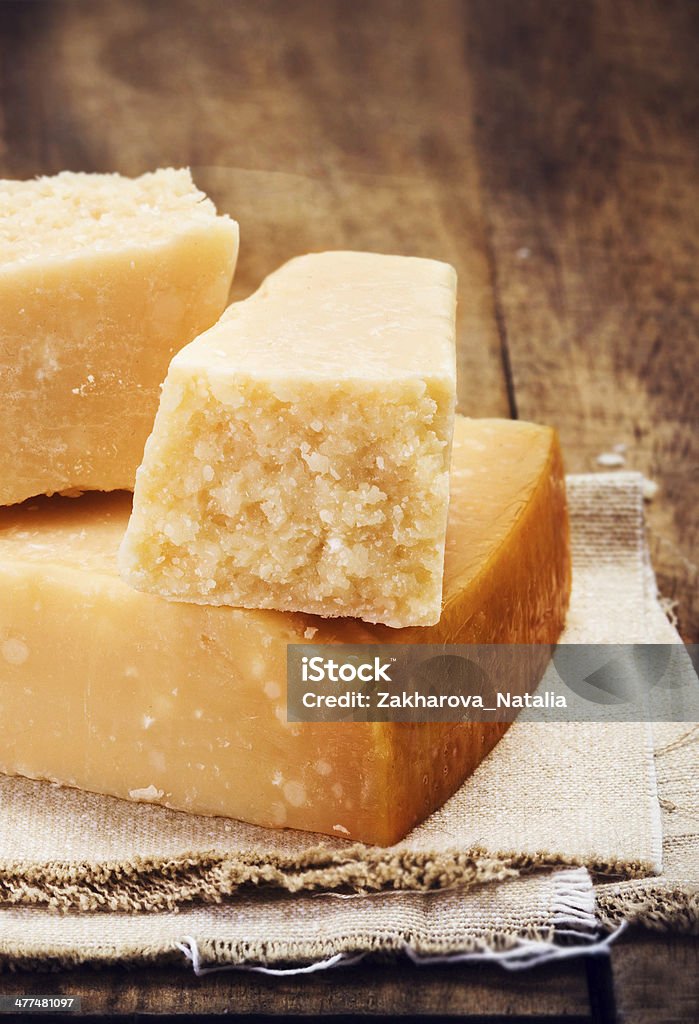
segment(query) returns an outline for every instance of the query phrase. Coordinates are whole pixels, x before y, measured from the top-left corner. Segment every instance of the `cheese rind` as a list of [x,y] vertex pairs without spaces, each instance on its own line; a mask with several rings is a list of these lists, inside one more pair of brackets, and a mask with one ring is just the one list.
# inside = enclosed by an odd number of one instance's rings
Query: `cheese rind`
[[570,581],[565,493],[560,455],[554,433],[548,428],[510,421],[469,421],[456,417],[442,620],[436,626],[401,630],[299,614],[169,602],[131,589],[117,576],[116,551],[130,510],[128,495],[87,495],[75,502],[55,497],[0,511],[0,718],[9,725],[0,737],[0,770],[199,813],[225,815],[272,827],[285,826],[383,845],[395,842],[448,798],[508,728],[505,723],[286,723],[286,643],[466,642],[551,643],[558,638],[565,617]]
[[455,397],[455,274],[451,267],[438,261],[363,253],[331,252],[296,258],[271,275],[252,298],[229,307],[220,322],[173,358],[156,420],[137,478],[133,513],[119,559],[125,577],[134,587],[170,598],[202,603],[303,611],[328,616],[353,616],[395,627],[436,623],[440,612]]
[[216,320],[226,303],[237,256],[238,227],[229,217],[217,216],[214,206],[193,184],[188,170],[161,170],[132,179],[110,174],[65,173],[28,182],[0,180],[0,504],[17,503],[32,495],[70,490],[132,488],[159,399],[159,388],[173,354]]

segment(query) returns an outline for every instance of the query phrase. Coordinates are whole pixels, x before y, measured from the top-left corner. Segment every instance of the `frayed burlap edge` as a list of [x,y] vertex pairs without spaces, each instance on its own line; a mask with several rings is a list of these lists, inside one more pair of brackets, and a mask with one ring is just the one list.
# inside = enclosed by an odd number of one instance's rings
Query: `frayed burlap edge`
[[[258,964],[280,967],[288,965],[295,968],[340,954],[350,956],[361,954],[375,961],[396,957],[407,949],[424,956],[440,956],[452,954],[500,952],[515,948],[524,940],[551,943],[555,940],[555,929],[548,926],[544,928],[531,928],[521,933],[486,932],[478,937],[461,938],[456,942],[425,940],[409,933],[387,936],[363,933],[330,941],[311,940],[304,942],[272,941],[264,943],[229,942],[222,940],[203,940],[198,943],[199,954],[204,965],[248,967]],[[0,943],[0,973],[28,970],[51,972],[83,965],[100,969],[106,966],[139,967],[146,965],[162,966],[172,964],[183,966],[186,962],[183,952],[175,941],[144,945],[134,944],[131,948],[120,945],[118,950],[108,943],[67,952],[62,949],[37,951],[31,944],[24,945]]]
[[616,891],[596,893],[596,915],[602,927],[611,931],[624,921],[653,931],[681,933],[691,935],[699,935],[699,883],[673,886],[652,883],[634,888],[622,888]]
[[347,890],[360,893],[387,891],[434,891],[473,886],[557,868],[586,867],[592,875],[605,880],[643,878],[654,873],[652,865],[639,861],[600,861],[547,853],[524,854],[513,851],[495,854],[480,847],[461,852],[424,853],[393,851],[356,845],[338,851],[319,846],[297,857],[266,853],[241,855],[192,853],[170,858],[136,858],[129,861],[94,863],[53,862],[31,863],[23,861],[0,863],[0,905],[45,906],[53,910],[154,912],[171,910],[194,903],[220,903],[244,888],[266,888],[290,892]]

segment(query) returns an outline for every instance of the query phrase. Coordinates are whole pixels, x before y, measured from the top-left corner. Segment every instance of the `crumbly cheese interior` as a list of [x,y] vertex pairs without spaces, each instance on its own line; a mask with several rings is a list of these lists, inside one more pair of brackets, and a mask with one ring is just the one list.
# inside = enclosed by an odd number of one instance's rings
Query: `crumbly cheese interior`
[[378,386],[367,385],[350,405],[339,390],[319,388],[310,403],[315,413],[309,421],[307,389],[299,399],[281,401],[267,385],[250,382],[241,392],[233,420],[217,397],[215,383],[199,378],[169,392],[163,411],[170,416],[167,434],[149,452],[150,465],[160,469],[144,476],[139,499],[147,508],[138,527],[136,548],[127,549],[127,565],[137,584],[145,579],[133,563],[148,565],[148,587],[162,588],[169,596],[209,603],[305,610],[322,614],[349,614],[394,625],[432,621],[441,599],[441,575],[432,568],[443,561],[449,481],[449,408],[420,383],[406,382],[386,400]]
[[177,227],[172,218],[185,222],[180,227],[208,221],[217,216],[214,204],[194,184],[189,170],[167,168],[129,179],[118,174],[95,174],[66,171],[54,176],[25,181],[0,180],[0,264],[24,262],[56,255],[67,256],[90,247],[99,252],[140,243],[146,238],[153,244],[170,239]]
[[301,611],[328,616],[350,615],[396,627],[435,624],[440,612],[455,397],[454,332],[455,276],[452,268],[436,261],[361,253],[319,253],[293,260],[269,277],[257,294],[227,310],[220,322],[177,355],[170,366],[157,418],[137,479],[134,511],[122,550],[122,568],[133,586],[179,600]]

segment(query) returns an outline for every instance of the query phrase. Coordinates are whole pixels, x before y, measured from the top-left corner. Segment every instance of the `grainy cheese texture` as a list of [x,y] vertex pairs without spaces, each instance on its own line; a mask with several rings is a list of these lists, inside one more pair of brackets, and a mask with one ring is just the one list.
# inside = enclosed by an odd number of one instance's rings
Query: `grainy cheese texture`
[[399,630],[301,614],[177,603],[132,590],[117,574],[116,551],[129,515],[130,495],[120,494],[34,500],[19,508],[0,510],[0,719],[5,724],[0,745],[0,771],[53,781],[115,796],[160,803],[194,812],[232,816],[265,826],[286,826],[379,844],[394,843],[447,799],[490,750],[507,727],[502,724],[286,723],[286,644],[309,642],[554,642],[562,629],[570,586],[567,518],[562,464],[553,431],[521,422],[457,419],[452,466],[452,497],[446,547],[443,613],[438,626]]
[[213,204],[193,185],[189,171],[169,169],[130,179],[114,174],[65,173],[32,181],[0,181],[0,504],[19,502],[31,495],[67,490],[132,488],[160,396],[159,388],[173,354],[216,321],[226,304],[238,250],[238,225],[228,217],[217,216]]
[[298,257],[271,275],[250,299],[230,306],[219,323],[178,354],[170,366],[156,422],[138,473],[133,514],[120,558],[125,577],[135,587],[175,599],[202,603],[303,611],[328,616],[350,615],[396,627],[433,624],[439,619],[449,487],[449,461],[455,405],[455,273],[449,265],[432,260],[351,252],[329,252]]

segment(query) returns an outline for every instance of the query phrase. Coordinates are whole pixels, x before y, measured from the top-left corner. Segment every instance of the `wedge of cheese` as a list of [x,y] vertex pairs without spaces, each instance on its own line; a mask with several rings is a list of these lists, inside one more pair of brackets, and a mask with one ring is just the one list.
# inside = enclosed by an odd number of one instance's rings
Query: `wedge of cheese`
[[125,577],[136,588],[184,601],[309,612],[326,616],[353,616],[394,627],[436,624],[440,613],[455,397],[455,272],[451,266],[433,260],[352,252],[327,252],[295,258],[270,276],[254,296],[229,308],[221,321],[173,358],[156,421],[137,477],[134,510],[120,558]]
[[174,353],[217,320],[226,303],[237,256],[238,227],[229,217],[217,216],[213,204],[194,186],[188,170],[160,170],[132,180],[115,174],[65,173],[32,181],[0,181],[0,504],[18,503],[29,496],[67,490],[132,488],[159,399],[159,388]]
[[129,515],[131,497],[123,494],[43,499],[0,512],[0,750],[0,770],[132,799],[153,801],[194,812],[237,817],[263,826],[288,826],[378,844],[393,844],[449,797],[492,748],[507,726],[500,723],[287,723],[286,718],[286,647],[287,643],[458,642],[550,643],[556,640],[563,625],[570,583],[566,505],[562,464],[553,430],[520,422],[457,419],[453,456],[451,508],[446,550],[443,615],[435,627],[395,630],[348,619],[323,619],[309,615],[172,602],[133,590],[117,575],[116,552]]

